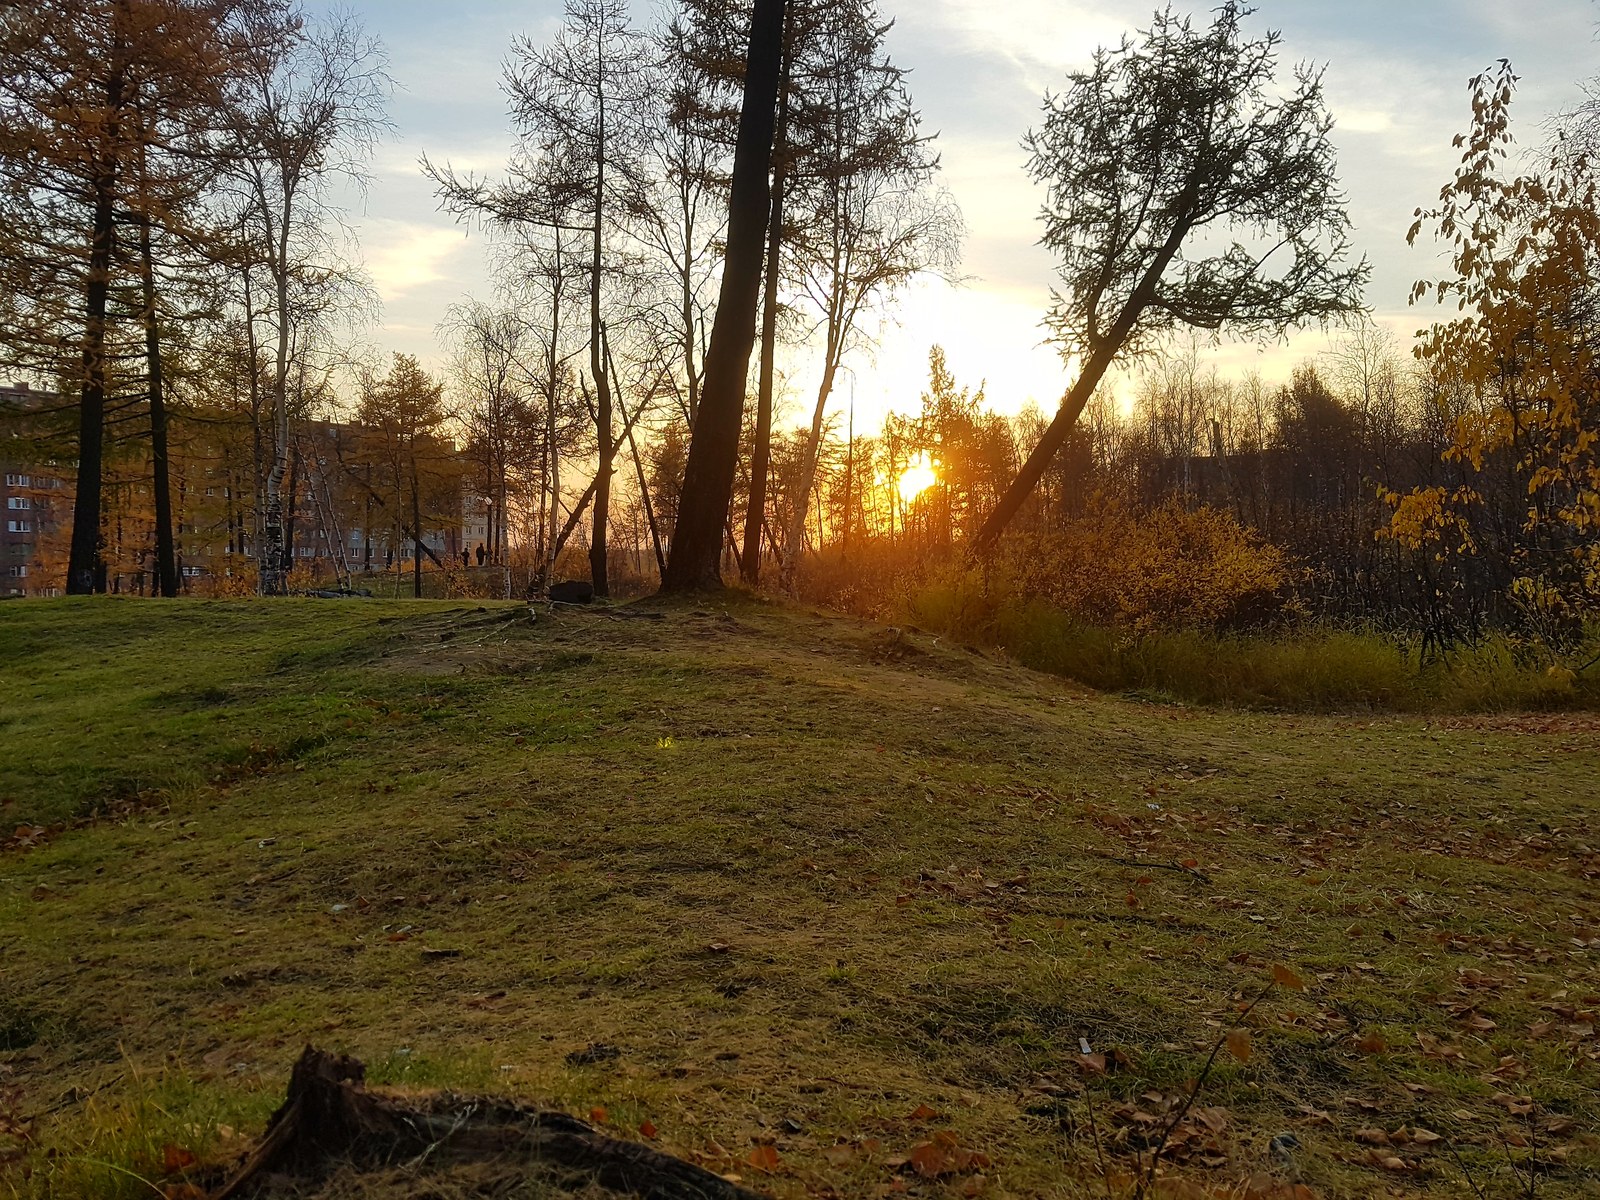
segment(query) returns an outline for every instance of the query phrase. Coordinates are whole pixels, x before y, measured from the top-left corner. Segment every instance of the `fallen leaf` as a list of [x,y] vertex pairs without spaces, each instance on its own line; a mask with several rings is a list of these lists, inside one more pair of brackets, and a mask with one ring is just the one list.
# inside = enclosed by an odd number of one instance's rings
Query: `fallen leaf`
[[1388,1052],[1389,1047],[1387,1041],[1382,1035],[1376,1032],[1370,1032],[1357,1040],[1355,1044],[1360,1051],[1365,1054],[1376,1054]]
[[649,1140],[656,1140],[658,1136],[658,1129],[652,1122],[647,1119],[639,1125],[639,1131],[642,1136]]
[[1295,991],[1304,991],[1305,987],[1304,981],[1296,974],[1285,966],[1279,965],[1274,965],[1271,970],[1272,978],[1277,984]]
[[1361,1143],[1374,1146],[1391,1146],[1391,1138],[1383,1129],[1373,1127],[1357,1130],[1353,1136],[1354,1140]]
[[1230,1032],[1226,1038],[1227,1049],[1236,1059],[1242,1062],[1248,1062],[1252,1053],[1251,1035],[1247,1029],[1239,1028]]
[[916,1173],[926,1178],[935,1178],[953,1171],[949,1156],[944,1149],[933,1141],[918,1144],[912,1149],[907,1160]]
[[748,1164],[757,1169],[769,1173],[775,1171],[779,1165],[780,1159],[775,1147],[769,1144],[760,1144],[754,1148],[746,1160]]
[[169,1175],[177,1173],[195,1164],[198,1160],[196,1155],[188,1149],[169,1143],[164,1145],[162,1151],[164,1172]]
[[589,1119],[596,1124],[606,1124],[608,1120],[608,1113],[605,1107],[601,1106],[593,1106],[589,1112]]
[[1431,1145],[1443,1140],[1443,1136],[1418,1126],[1411,1131],[1411,1137],[1413,1142],[1418,1145]]
[[920,1104],[906,1119],[913,1121],[927,1121],[940,1119],[942,1114],[927,1104]]

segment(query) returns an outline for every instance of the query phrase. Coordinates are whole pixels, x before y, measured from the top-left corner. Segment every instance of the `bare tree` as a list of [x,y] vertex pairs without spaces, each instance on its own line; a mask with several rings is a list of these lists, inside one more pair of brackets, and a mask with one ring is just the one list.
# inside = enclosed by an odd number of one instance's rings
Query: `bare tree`
[[[318,25],[301,21],[287,37],[273,42],[263,30],[244,91],[234,111],[228,160],[243,256],[245,319],[252,332],[264,320],[271,338],[272,463],[265,480],[264,515],[257,544],[263,593],[281,593],[289,567],[286,531],[293,515],[286,510],[285,477],[289,467],[292,382],[299,368],[296,359],[309,352],[318,326],[338,304],[366,299],[361,273],[340,258],[335,188],[339,183],[363,185],[369,153],[388,128],[385,109],[391,85],[382,44],[366,34],[354,16],[343,12]],[[257,278],[267,294],[258,302]]]
[[791,509],[784,565],[785,584],[792,588],[800,559],[807,501],[815,481],[826,408],[846,352],[861,335],[862,314],[924,272],[952,273],[958,260],[962,219],[948,194],[929,186],[938,166],[905,87],[905,75],[882,51],[888,27],[868,0],[832,8],[832,18],[820,26],[822,72],[817,90],[796,100],[807,112],[793,121],[793,135],[807,134],[809,144],[799,148],[788,202],[796,206],[795,267],[802,292],[819,315],[823,367],[801,466],[800,493]]

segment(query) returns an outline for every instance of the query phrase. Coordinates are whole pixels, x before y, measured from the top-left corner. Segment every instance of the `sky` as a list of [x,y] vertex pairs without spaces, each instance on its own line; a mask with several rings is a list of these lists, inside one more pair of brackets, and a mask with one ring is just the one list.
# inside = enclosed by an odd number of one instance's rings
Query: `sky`
[[[944,178],[968,225],[958,287],[930,279],[909,289],[875,329],[876,349],[856,354],[836,396],[841,407],[854,397],[857,430],[870,430],[886,411],[915,412],[926,381],[929,346],[942,344],[959,384],[985,387],[991,407],[1011,414],[1031,401],[1052,413],[1072,379],[1040,327],[1055,276],[1050,252],[1037,245],[1041,192],[1025,174],[1021,138],[1039,120],[1042,97],[1102,46],[1149,24],[1151,0],[880,0],[881,10],[895,21],[887,49],[904,68],[927,130],[937,131]],[[1406,303],[1413,283],[1442,269],[1437,247],[1404,243],[1416,209],[1434,202],[1459,160],[1451,140],[1470,123],[1468,79],[1505,57],[1522,77],[1514,111],[1520,141],[1535,144],[1547,117],[1582,100],[1584,82],[1600,75],[1599,4],[1585,0],[1262,0],[1247,28],[1282,32],[1281,70],[1303,61],[1322,67],[1356,248],[1373,266],[1366,299],[1374,318],[1406,343],[1435,313]],[[436,371],[446,362],[436,331],[453,302],[492,296],[488,238],[440,212],[419,157],[491,174],[504,165],[513,140],[499,83],[513,38],[547,39],[559,25],[561,0],[309,0],[308,10],[350,10],[385,44],[397,87],[390,109],[395,133],[378,149],[365,202],[349,215],[383,303],[381,322],[367,334],[379,350],[412,353]],[[1286,379],[1295,364],[1329,347],[1330,334],[1312,329],[1283,344],[1223,343],[1206,355],[1225,374],[1258,369],[1269,383]],[[818,371],[802,356],[789,362],[788,418],[809,410]],[[655,6],[636,1],[637,20],[649,21]]]

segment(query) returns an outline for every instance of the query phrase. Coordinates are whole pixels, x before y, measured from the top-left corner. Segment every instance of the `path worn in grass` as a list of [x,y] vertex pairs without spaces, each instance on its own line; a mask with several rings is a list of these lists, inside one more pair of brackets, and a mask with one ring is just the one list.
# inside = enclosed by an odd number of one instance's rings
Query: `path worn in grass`
[[571,611],[530,624],[522,606],[316,602],[165,604],[106,600],[4,605],[0,615],[0,955],[0,1193],[147,1195],[184,1151],[216,1156],[258,1130],[306,1041],[357,1054],[388,1083],[494,1091],[590,1114],[778,1195],[1077,1196],[1125,1193],[1207,1055],[1281,963],[1306,981],[1304,994],[1277,987],[1249,1016],[1250,1058],[1221,1055],[1197,1102],[1166,1140],[1163,1193],[1367,1195],[1514,1196],[1594,1195],[1600,1000],[1600,747],[1593,718],[1277,718],[1100,697],[924,636],[753,604],[665,610],[660,621]]

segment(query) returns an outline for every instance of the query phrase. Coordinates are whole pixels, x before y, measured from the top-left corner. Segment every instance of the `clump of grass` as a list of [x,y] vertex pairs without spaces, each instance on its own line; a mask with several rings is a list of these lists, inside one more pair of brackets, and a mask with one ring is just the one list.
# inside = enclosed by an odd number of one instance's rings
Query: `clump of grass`
[[1359,708],[1403,712],[1473,712],[1593,707],[1600,698],[1600,687],[1588,676],[1550,667],[1546,658],[1503,633],[1425,663],[1419,650],[1377,631],[1310,625],[1245,634],[1189,629],[1136,633],[1082,621],[1046,603],[986,589],[980,577],[970,573],[928,585],[906,602],[905,619],[941,634],[1002,648],[1020,663],[1106,691],[1136,693],[1197,703],[1312,711]]
[[180,1072],[165,1068],[149,1075],[128,1062],[107,1088],[79,1100],[69,1094],[64,1111],[44,1130],[41,1151],[29,1157],[28,1170],[13,1186],[13,1195],[27,1200],[91,1196],[101,1200],[142,1200],[174,1193],[192,1171],[242,1149],[245,1132],[258,1130],[273,1106],[271,1096],[198,1082]]

